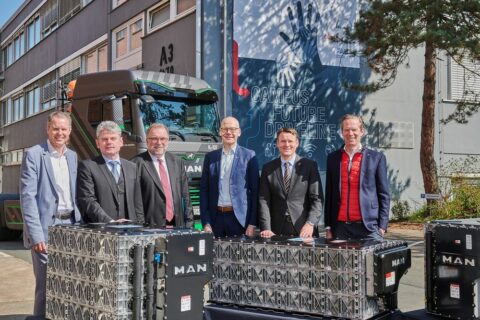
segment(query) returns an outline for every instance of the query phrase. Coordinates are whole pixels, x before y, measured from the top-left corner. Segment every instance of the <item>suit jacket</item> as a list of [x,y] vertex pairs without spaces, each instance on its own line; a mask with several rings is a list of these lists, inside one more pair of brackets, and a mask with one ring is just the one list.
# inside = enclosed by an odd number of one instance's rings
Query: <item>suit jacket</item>
[[[257,226],[257,203],[259,172],[257,159],[254,151],[237,145],[232,165],[230,180],[230,194],[234,213],[239,223],[246,228],[249,225]],[[219,196],[219,191],[222,148],[208,153],[205,157],[203,165],[200,189],[200,210],[202,223],[205,227],[206,224],[214,225],[217,217],[217,208]]]
[[[132,162],[136,163],[140,171],[140,182],[146,223],[152,226],[160,227],[164,227],[166,223],[166,204],[165,196],[156,166],[158,162],[154,162],[148,152],[143,152],[132,159]],[[170,183],[172,193],[175,219],[175,225],[179,227],[185,227],[192,228],[194,223],[193,211],[190,200],[188,180],[183,161],[171,153],[166,152],[165,157]]]
[[[117,212],[121,199],[118,199],[117,188],[115,181],[103,157],[100,156],[93,159],[81,161],[78,168],[77,191],[77,200],[79,208],[86,222],[107,222],[118,219]],[[128,212],[126,218],[138,223],[144,223],[144,216],[139,179],[139,172],[135,164],[125,159],[120,159],[122,172],[125,182],[126,204]]]
[[[363,223],[368,230],[375,233],[379,227],[387,231],[390,202],[389,185],[387,175],[386,157],[383,154],[373,150],[364,148],[360,172],[360,192],[359,199]],[[341,187],[341,160],[343,147],[327,156],[326,187],[325,214],[325,226],[331,226],[334,232],[337,220],[340,207]]]
[[261,230],[271,230],[276,234],[280,234],[285,220],[285,216],[288,210],[295,228],[299,234],[301,229],[307,221],[316,226],[321,218],[323,199],[322,187],[317,165],[315,161],[301,157],[297,155],[292,172],[289,192],[287,195],[284,185],[280,158],[275,159],[267,163],[263,166],[260,180],[259,197],[259,218]]
[[[48,237],[48,227],[54,223],[54,217],[58,210],[58,204],[59,198],[55,188],[55,178],[48,148],[47,142],[34,146],[26,151],[21,166],[20,189],[20,194],[21,208],[24,221],[24,244],[26,248],[30,248],[34,245],[43,242],[47,243]],[[77,160],[77,154],[68,148],[65,153],[69,171],[70,192],[75,212],[74,222],[81,222],[81,216],[75,202],[76,194]]]

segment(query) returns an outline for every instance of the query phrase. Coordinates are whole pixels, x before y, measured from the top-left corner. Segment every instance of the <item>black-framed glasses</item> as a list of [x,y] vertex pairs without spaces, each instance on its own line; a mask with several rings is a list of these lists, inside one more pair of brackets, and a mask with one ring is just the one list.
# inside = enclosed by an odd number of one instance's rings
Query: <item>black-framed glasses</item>
[[222,133],[233,132],[231,133],[235,132],[240,128],[236,127],[229,127],[227,128],[220,128],[220,130]]

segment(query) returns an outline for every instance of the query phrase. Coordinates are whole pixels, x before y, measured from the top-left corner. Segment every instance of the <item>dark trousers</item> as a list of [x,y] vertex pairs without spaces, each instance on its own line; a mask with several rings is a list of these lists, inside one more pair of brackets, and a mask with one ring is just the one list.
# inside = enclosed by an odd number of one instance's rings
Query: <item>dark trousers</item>
[[240,236],[245,234],[245,229],[238,221],[233,211],[225,212],[217,211],[217,214],[215,222],[212,226],[213,234],[214,232],[215,237],[221,237]]
[[347,240],[367,240],[384,241],[383,237],[379,234],[378,230],[372,232],[365,228],[363,222],[337,222],[334,232],[334,238],[338,239]]

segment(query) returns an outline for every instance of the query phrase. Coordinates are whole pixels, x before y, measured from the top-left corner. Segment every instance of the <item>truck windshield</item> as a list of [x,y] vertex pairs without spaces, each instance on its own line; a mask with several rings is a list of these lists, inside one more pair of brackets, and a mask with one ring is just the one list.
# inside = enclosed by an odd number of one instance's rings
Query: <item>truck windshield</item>
[[196,137],[209,137],[215,141],[219,141],[218,133],[219,131],[219,120],[216,111],[216,107],[215,103],[208,104],[203,101],[201,102],[179,101],[160,99],[162,100],[146,101],[140,100],[139,106],[145,130],[149,128],[152,123],[162,123],[168,127],[172,136],[176,136],[182,140],[194,141]]

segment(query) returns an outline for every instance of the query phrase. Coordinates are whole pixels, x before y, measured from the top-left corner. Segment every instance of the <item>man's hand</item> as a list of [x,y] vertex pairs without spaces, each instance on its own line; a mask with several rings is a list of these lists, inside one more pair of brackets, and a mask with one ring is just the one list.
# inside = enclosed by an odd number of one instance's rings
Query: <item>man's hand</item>
[[269,238],[275,235],[271,230],[264,230],[260,232],[260,236],[264,238]]
[[326,229],[326,239],[328,240],[332,240],[333,238],[333,234],[331,230],[332,229]]
[[41,242],[32,246],[32,248],[35,252],[40,253],[46,253],[47,251],[47,247],[45,243],[46,242]]
[[253,237],[255,234],[255,226],[253,225],[248,225],[245,232],[245,235],[249,237]]
[[213,232],[212,228],[210,224],[208,224],[204,226],[203,231],[206,232],[211,233]]
[[383,238],[385,234],[385,230],[381,228],[378,229],[380,235],[381,235]]
[[314,226],[308,223],[305,223],[300,232],[300,237],[304,238],[308,238],[312,237],[314,228]]

